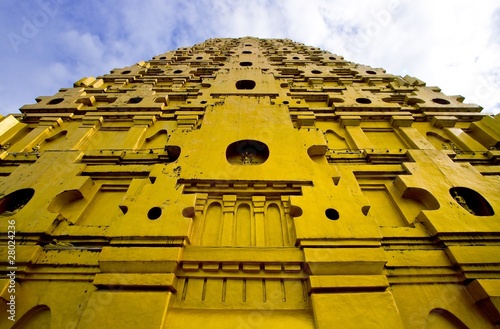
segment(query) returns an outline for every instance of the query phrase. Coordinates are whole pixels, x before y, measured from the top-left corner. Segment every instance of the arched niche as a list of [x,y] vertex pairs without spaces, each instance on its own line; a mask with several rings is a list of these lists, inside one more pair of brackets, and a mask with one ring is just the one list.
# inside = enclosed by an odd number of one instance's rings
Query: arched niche
[[57,132],[46,138],[44,140],[41,144],[41,148],[39,149],[43,150],[52,149],[61,143],[63,143],[66,139],[68,132],[67,130],[64,130]]
[[221,227],[222,211],[222,205],[218,202],[212,202],[207,208],[202,227],[201,241],[200,245],[205,246],[219,246],[219,235]]
[[416,200],[420,202],[427,208],[422,210],[436,210],[440,208],[440,205],[437,199],[428,191],[424,189],[415,187],[411,187],[406,189],[402,196],[404,197],[402,198],[412,199]]
[[450,312],[444,309],[438,308],[434,308],[429,314],[426,321],[426,329],[469,329],[463,322]]
[[286,231],[283,226],[283,217],[279,206],[275,203],[270,203],[267,208],[265,215],[265,223],[266,227],[265,231],[266,241],[266,245],[274,247],[280,247],[285,245],[285,237],[284,235]]
[[59,214],[65,219],[69,221],[70,223],[75,224],[78,219],[78,210],[82,208],[85,205],[86,201],[84,197],[80,191],[75,189],[64,191],[55,196],[50,203],[47,208],[48,211],[54,213]]
[[0,199],[0,215],[7,212],[12,213],[16,212],[21,209],[30,201],[34,194],[35,190],[31,188],[25,188],[13,192],[7,195]]
[[454,150],[456,147],[449,139],[443,136],[438,133],[430,131],[426,132],[426,139],[438,150]]
[[250,206],[246,203],[241,203],[237,208],[236,215],[236,219],[235,226],[236,224],[235,245],[238,246],[252,246],[252,232],[253,218]]
[[425,103],[425,101],[419,98],[414,97],[410,97],[406,102],[407,105],[412,106],[416,106],[416,105],[421,103]]
[[310,159],[317,163],[326,162],[326,160],[325,155],[328,149],[326,145],[313,145],[308,148],[307,152]]
[[82,194],[79,190],[73,189],[74,190],[70,190],[64,191],[58,194],[51,202],[47,208],[47,210],[53,213],[57,213],[61,212],[61,209],[65,206],[72,202],[83,198]]
[[164,147],[167,152],[168,156],[168,163],[176,161],[179,157],[181,153],[181,148],[178,146],[172,145],[168,145]]
[[15,323],[10,329],[50,329],[51,327],[50,322],[51,324],[51,312],[49,307],[45,305],[39,305],[34,307],[27,312],[18,320]]
[[331,129],[328,129],[325,134],[327,140],[328,146],[328,148],[333,149],[347,149],[349,148],[345,137],[341,136],[340,134],[335,131]]
[[158,148],[165,147],[163,146],[167,143],[168,137],[168,133],[167,129],[159,129],[159,130],[155,132],[149,136],[145,138],[145,142],[143,148],[143,149],[154,148]]
[[465,187],[454,187],[449,190],[450,194],[453,198],[459,205],[470,213],[477,216],[493,216],[494,212],[491,206],[487,200],[480,194],[472,189]]
[[229,163],[233,165],[258,165],[264,163],[268,159],[269,155],[269,149],[266,144],[256,140],[240,140],[230,144],[226,150],[226,158]]

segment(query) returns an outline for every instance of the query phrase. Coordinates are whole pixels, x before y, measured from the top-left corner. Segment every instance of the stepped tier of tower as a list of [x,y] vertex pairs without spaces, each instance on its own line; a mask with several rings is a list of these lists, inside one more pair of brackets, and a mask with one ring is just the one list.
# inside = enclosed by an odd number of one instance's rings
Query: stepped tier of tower
[[[382,69],[349,62],[341,56],[285,39],[244,38],[214,39],[166,53],[98,77],[85,77],[54,95],[38,97],[35,104],[24,105],[19,113],[0,118],[0,213],[1,273],[2,304],[1,328],[217,328],[492,328],[500,323],[500,118],[482,114],[480,105],[466,104],[462,96],[450,96],[414,77],[389,74]],[[11,321],[13,295],[16,322]]]

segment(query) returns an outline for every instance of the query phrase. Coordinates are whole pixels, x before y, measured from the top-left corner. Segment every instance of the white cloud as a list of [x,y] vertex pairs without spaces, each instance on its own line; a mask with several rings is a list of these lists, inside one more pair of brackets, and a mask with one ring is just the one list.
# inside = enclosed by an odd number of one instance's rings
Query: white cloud
[[[123,67],[182,46],[189,46],[212,37],[237,37],[246,36],[287,38],[342,55],[348,60],[376,67],[383,67],[390,73],[401,75],[410,74],[439,87],[447,94],[463,94],[467,101],[477,102],[490,112],[500,113],[500,22],[500,1],[424,1],[395,0],[390,1],[304,0],[275,1],[265,0],[234,1],[228,0],[159,1],[107,1],[65,2],[59,6],[54,5],[62,0],[42,0],[19,2],[4,0],[0,6],[0,30],[4,31],[3,50],[0,56],[5,68],[0,79],[0,114],[14,112],[25,103],[32,103],[38,95],[53,95],[59,88],[71,86],[73,82],[84,76],[104,74],[116,67]],[[33,36],[22,35],[27,23],[35,23],[37,15],[40,21]],[[21,36],[27,41],[17,44],[17,53],[8,38],[9,33]],[[58,12],[50,14],[46,11],[48,19],[42,23],[43,7],[39,3],[51,5]]]

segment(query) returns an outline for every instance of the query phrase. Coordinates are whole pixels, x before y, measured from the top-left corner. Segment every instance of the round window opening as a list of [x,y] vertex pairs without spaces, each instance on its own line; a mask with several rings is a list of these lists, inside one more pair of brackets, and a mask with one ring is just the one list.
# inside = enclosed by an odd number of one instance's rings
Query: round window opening
[[368,104],[372,103],[370,99],[366,98],[357,98],[356,101],[357,103],[364,104]]
[[142,100],[142,98],[140,97],[133,97],[135,98],[131,98],[128,102],[128,104],[137,104],[141,102]]
[[35,193],[34,189],[28,188],[24,188],[26,189],[21,189],[11,193],[6,196],[0,199],[0,214],[8,213],[9,214],[14,213],[18,211],[24,207],[31,199]]
[[316,74],[321,74],[322,72],[318,70],[312,70],[311,73]]
[[366,71],[367,74],[372,74],[372,75],[376,74],[376,72],[371,70]]
[[241,53],[246,54],[252,54],[252,52],[250,51],[244,51]]
[[252,80],[240,80],[236,82],[236,88],[239,90],[251,90],[255,88],[256,84],[256,82]]
[[246,67],[251,66],[254,64],[251,62],[240,62],[240,66],[245,66],[243,67],[248,66]]
[[229,163],[233,165],[258,165],[264,163],[268,159],[269,155],[269,149],[267,145],[259,141],[255,140],[240,140],[229,145],[226,150],[226,158]]
[[62,102],[65,99],[63,98],[56,98],[51,100],[46,104],[53,105],[58,104]]
[[480,216],[493,216],[494,212],[491,206],[485,198],[480,194],[472,189],[464,187],[454,187],[449,190],[451,195],[456,202],[463,208],[473,215]]
[[172,73],[177,74],[178,74],[182,73],[182,70],[176,70]]
[[326,217],[331,220],[337,220],[339,219],[339,215],[338,211],[332,208],[327,208],[325,212]]
[[445,105],[447,105],[451,103],[448,100],[440,98],[435,98],[433,99],[432,100],[432,101],[438,104]]
[[162,212],[162,211],[160,207],[152,207],[148,212],[148,214],[147,215],[150,220],[155,220],[159,218],[161,216]]

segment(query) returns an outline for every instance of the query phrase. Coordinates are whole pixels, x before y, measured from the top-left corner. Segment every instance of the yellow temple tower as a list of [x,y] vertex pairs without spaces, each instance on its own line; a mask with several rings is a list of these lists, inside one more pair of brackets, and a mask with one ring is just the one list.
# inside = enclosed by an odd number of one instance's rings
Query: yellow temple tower
[[391,75],[380,69],[345,61],[343,57],[286,39],[214,39],[166,53],[96,78],[84,78],[52,96],[41,96],[15,114],[0,118],[1,328],[35,329],[166,328],[244,329],[259,328],[426,328],[499,328],[500,319],[500,118],[482,114],[480,106],[462,103],[462,96],[449,96],[413,77]]

